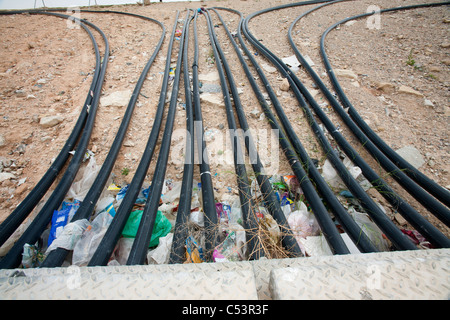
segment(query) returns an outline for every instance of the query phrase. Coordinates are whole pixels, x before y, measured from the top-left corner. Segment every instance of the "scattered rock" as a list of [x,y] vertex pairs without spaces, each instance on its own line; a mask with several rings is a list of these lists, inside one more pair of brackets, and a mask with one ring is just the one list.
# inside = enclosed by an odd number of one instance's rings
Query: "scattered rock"
[[412,146],[406,146],[402,148],[395,151],[407,161],[414,167],[417,169],[421,167],[425,162],[419,150]]
[[15,179],[16,179],[15,175],[11,173],[6,172],[2,172],[1,174],[0,172],[0,183],[6,180]]
[[204,83],[201,88],[201,92],[210,93],[220,93],[221,91],[221,86],[217,84]]
[[260,115],[258,110],[256,109],[255,109],[250,112],[250,113],[252,117],[256,119],[259,118]]
[[15,90],[15,93],[17,97],[26,97],[26,92],[23,90]]
[[4,136],[0,134],[0,147],[2,147],[6,145],[6,140]]
[[262,68],[267,72],[269,73],[273,73],[277,72],[277,69],[274,67],[267,64],[262,64]]
[[127,90],[123,91],[117,91],[110,94],[101,98],[100,101],[100,105],[104,107],[120,107],[127,106],[129,102],[132,92],[131,90]]
[[288,81],[285,77],[280,85],[280,90],[284,91],[288,91],[290,87],[289,81]]
[[356,80],[358,77],[358,75],[351,70],[341,69],[334,69],[334,74],[337,76],[339,76]]
[[424,106],[429,107],[434,107],[434,104],[432,103],[433,102],[425,98],[424,101]]
[[399,225],[403,226],[407,224],[407,222],[403,217],[401,214],[397,213],[394,216],[395,220],[397,221]]
[[423,97],[423,94],[407,86],[403,85],[402,84],[399,88],[398,92],[401,93],[416,95],[416,96]]
[[210,93],[202,93],[200,96],[201,101],[204,102],[211,104],[214,107],[225,107],[223,99],[221,96],[221,95]]
[[450,46],[450,42],[445,42],[440,45],[442,48],[449,48]]
[[124,141],[123,145],[126,147],[134,147],[135,145],[132,141],[128,140]]
[[57,125],[63,121],[64,121],[64,119],[63,117],[59,115],[54,115],[56,116],[46,116],[41,118],[40,121],[40,125],[46,128],[52,127]]
[[395,85],[391,83],[384,82],[380,82],[376,84],[376,89],[387,93],[392,93],[395,89]]
[[203,81],[218,82],[220,80],[219,75],[217,71],[206,74],[199,74],[199,81]]

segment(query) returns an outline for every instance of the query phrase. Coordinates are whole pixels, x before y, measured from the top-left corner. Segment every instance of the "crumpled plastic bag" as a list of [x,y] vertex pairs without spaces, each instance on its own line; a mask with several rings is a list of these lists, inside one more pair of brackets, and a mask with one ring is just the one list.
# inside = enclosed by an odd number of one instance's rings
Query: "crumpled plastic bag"
[[277,244],[280,242],[281,238],[281,232],[280,228],[277,223],[274,219],[267,211],[264,207],[259,207],[260,213],[258,219],[261,225],[265,227],[265,228],[268,232],[269,237],[273,240],[273,242]]
[[362,213],[357,211],[351,206],[348,211],[349,213],[358,225],[363,231],[367,236],[376,248],[380,251],[389,251],[389,246],[386,240],[384,239],[382,231],[378,227],[369,217],[366,213]]
[[318,235],[320,236],[309,236],[305,238],[301,238],[300,241],[302,245],[305,249],[306,254],[309,256],[329,256],[333,255],[333,254],[324,236],[322,235]]
[[134,242],[134,238],[129,238],[121,237],[118,242],[115,249],[113,254],[114,260],[111,260],[108,264],[109,266],[112,261],[117,261],[116,265],[126,265],[132,246]]
[[98,173],[100,166],[96,164],[95,156],[91,155],[89,157],[89,161],[85,168],[80,170],[77,175],[76,181],[72,185],[69,190],[67,194],[67,198],[71,198],[83,201],[95,179]]
[[[322,175],[325,181],[332,187],[339,190],[347,188],[346,186],[331,163],[327,158],[322,167]],[[344,166],[346,167],[352,177],[357,180],[363,189],[367,190],[373,186],[368,181],[362,174],[362,170],[359,167],[354,165],[352,161],[347,157],[343,161]]]
[[47,249],[45,254],[47,255],[53,250],[57,248],[63,248],[67,250],[73,250],[76,244],[80,239],[83,233],[90,225],[89,221],[86,219],[82,219],[70,223],[66,225],[62,231],[55,240],[51,243]]
[[306,249],[302,243],[301,239],[305,239],[307,237],[311,236],[315,236],[319,233],[320,229],[317,221],[311,213],[306,210],[306,205],[299,210],[294,211],[288,216],[287,221],[302,252],[305,256]]
[[80,239],[75,245],[74,250],[73,248],[72,264],[79,266],[85,266],[89,262],[96,250],[108,228],[113,218],[110,214],[105,211],[99,214],[86,229],[83,233]]
[[[171,230],[172,226],[169,220],[158,210],[157,213],[150,242],[148,247],[156,247],[159,243],[159,238],[167,235]],[[130,238],[135,238],[140,224],[143,212],[142,210],[136,210],[131,212],[126,224],[122,232],[122,236]]]
[[147,258],[148,264],[166,264],[169,262],[171,246],[172,246],[173,237],[173,233],[168,233],[166,236],[159,238],[159,243],[156,249],[152,250],[150,250],[147,254]]
[[200,207],[195,209],[190,212],[189,220],[190,222],[195,224],[201,227],[204,227],[204,214]]
[[25,244],[23,248],[22,260],[22,264],[23,268],[34,268],[39,267],[42,262],[43,262],[44,258],[43,254],[39,251],[37,247],[34,245]]
[[213,258],[214,262],[221,262],[238,261],[240,260],[238,247],[236,245],[236,233],[233,231],[228,234],[223,242],[217,246],[215,248],[213,252]]

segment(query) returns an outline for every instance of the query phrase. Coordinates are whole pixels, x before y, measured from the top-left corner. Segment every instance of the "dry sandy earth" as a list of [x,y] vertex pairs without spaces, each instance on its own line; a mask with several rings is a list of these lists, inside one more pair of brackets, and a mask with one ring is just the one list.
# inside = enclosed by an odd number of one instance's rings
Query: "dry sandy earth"
[[[327,37],[326,46],[330,61],[335,68],[354,71],[356,78],[339,78],[347,95],[362,116],[393,149],[411,145],[419,150],[425,161],[420,170],[442,186],[450,185],[449,162],[449,117],[450,13],[448,8],[440,7],[385,14],[381,15],[380,28],[371,30],[366,27],[367,20],[362,19],[333,31]],[[24,15],[0,16],[0,172],[13,174],[0,183],[0,222],[6,218],[40,179],[69,136],[84,102],[92,77],[95,57],[87,34],[82,30],[68,27],[66,20],[49,16]],[[227,0],[177,3],[155,3],[147,6],[131,5],[110,7],[106,9],[141,14],[163,22],[167,31],[166,40],[144,84],[123,146],[113,171],[115,183],[122,185],[131,181],[148,138],[159,97],[159,91],[165,63],[169,35],[174,22],[176,10],[181,10],[180,19],[185,19],[185,8],[211,7],[218,6],[236,9],[247,15],[257,10],[283,4],[289,1],[250,0],[246,1]],[[102,94],[107,96],[114,92],[132,90],[143,68],[161,35],[161,29],[154,23],[127,16],[81,12],[81,18],[87,19],[102,29],[108,37],[111,55]],[[320,36],[330,24],[350,16],[364,12],[374,2],[381,8],[417,3],[422,1],[346,1],[327,6],[302,19],[294,28],[294,40],[302,53],[309,56],[315,64],[314,69],[331,89],[318,50]],[[229,153],[219,137],[226,137],[227,122],[225,108],[204,102],[203,113],[206,130],[216,134],[211,143],[212,170],[217,200],[231,188],[233,193],[237,191],[233,165],[220,160]],[[281,10],[257,17],[251,21],[249,30],[280,58],[293,55],[286,36],[289,26],[297,16],[314,6],[310,5]],[[271,130],[267,121],[260,118],[261,110],[246,77],[217,17],[213,14],[214,23],[239,88],[242,89],[241,100],[247,114],[250,127],[260,130]],[[280,90],[281,76],[275,71],[267,74],[295,129],[311,156],[323,164],[325,157],[292,93]],[[126,108],[126,103],[121,106],[109,106],[100,104],[89,148],[94,152],[98,165],[105,159]],[[389,183],[419,211],[448,236],[448,229],[424,209],[383,171],[342,124],[342,130],[349,141]],[[200,70],[202,76],[215,71],[205,18],[199,18]],[[291,171],[282,153],[278,156],[261,151],[262,160],[274,173],[287,174]],[[181,180],[183,168],[178,155],[171,153],[166,178]],[[184,91],[181,87],[174,130],[185,128]],[[369,191],[387,210],[389,216],[404,227],[412,228],[399,219],[379,194]],[[235,31],[239,20],[238,15],[220,11],[231,31]],[[61,121],[50,127],[44,127],[40,122],[46,115],[59,115]],[[301,68],[298,73],[309,89],[315,90],[310,79]],[[421,95],[398,92],[401,85],[415,89]],[[328,113],[336,125],[342,122],[330,109]],[[156,160],[153,160],[146,181],[151,181]],[[325,99],[318,92],[316,97],[321,104]],[[101,38],[97,36],[102,54],[104,47]],[[258,54],[261,65],[268,63]],[[195,179],[199,180],[199,172],[196,166]],[[122,175],[124,167],[129,171],[128,175]],[[174,140],[174,145],[180,145],[180,140]],[[171,60],[176,62],[176,53]]]

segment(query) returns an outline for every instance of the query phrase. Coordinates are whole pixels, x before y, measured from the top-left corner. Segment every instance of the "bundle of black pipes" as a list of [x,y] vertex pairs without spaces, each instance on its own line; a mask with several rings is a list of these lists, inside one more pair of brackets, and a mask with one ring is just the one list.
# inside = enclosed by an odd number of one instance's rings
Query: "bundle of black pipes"
[[[120,126],[106,158],[92,185],[71,221],[72,222],[83,219],[89,219],[93,212],[96,204],[106,184],[118,155],[121,147],[128,127],[140,92],[146,77],[163,43],[165,35],[165,29],[162,23],[154,19],[139,15],[124,12],[104,11],[108,13],[125,14],[156,23],[161,27],[162,33],[159,41],[152,55],[145,66],[136,84]],[[54,267],[61,266],[69,251],[63,248],[58,248],[50,252],[40,267]],[[90,12],[104,12],[102,11],[87,11]]]
[[[396,193],[360,156],[347,147],[342,150],[350,150],[347,154],[353,156],[352,161],[361,168],[363,173],[368,180],[374,185],[381,195],[385,197],[404,217],[413,226],[433,244],[438,247],[449,247],[450,240],[429,222]],[[309,65],[296,47],[292,38],[292,30],[296,23],[303,17],[324,6],[336,3],[342,1],[335,1],[330,3],[326,3],[311,9],[296,18],[291,25],[288,32],[288,38],[293,50],[297,57],[316,84],[322,91],[330,103],[346,121],[350,126],[353,132],[358,130],[360,138],[362,134],[356,126],[350,122],[347,112],[343,110],[343,108],[328,89],[320,78]],[[338,95],[340,96],[346,107],[351,105],[339,85],[328,60],[324,54],[324,40],[327,33],[338,25],[359,17],[364,17],[373,13],[371,13],[348,18],[335,24],[331,27],[323,34],[321,42],[321,54],[324,55],[324,63]],[[430,4],[425,5],[420,5],[389,9],[384,11],[391,11],[433,6]],[[391,172],[395,178],[401,175],[405,178],[401,173],[405,170],[401,167],[395,169]],[[368,143],[367,138],[363,138],[359,141],[366,147]],[[392,150],[378,137],[378,144],[384,144],[388,150]],[[357,116],[356,112],[353,107],[353,117],[357,117],[362,121],[361,117]],[[366,132],[371,132],[376,135],[366,124]],[[438,186],[442,193],[449,193],[439,186]],[[425,198],[419,197],[419,199],[429,199],[427,194]],[[377,161],[380,161],[379,153],[378,153]],[[399,158],[398,154],[394,152],[397,158]],[[407,168],[412,167],[409,165],[403,168]],[[408,183],[413,184],[410,180]],[[392,169],[392,165],[388,168]],[[418,171],[414,168],[414,172]]]
[[[253,44],[272,62],[289,81],[292,88],[300,104],[307,115],[312,121],[308,122],[313,126],[316,126],[311,112],[304,101],[303,96],[304,96],[326,127],[329,132],[350,159],[360,166],[364,173],[371,169],[362,159],[337,130],[318,105],[304,86],[299,80],[281,60],[274,55],[258,41],[248,32],[248,21],[255,16],[266,12],[306,4],[304,3],[296,3],[263,10],[248,16],[243,27],[244,32],[249,40]],[[384,214],[377,209],[361,188],[357,186],[348,174],[345,174],[345,168],[336,156],[330,158],[333,164],[353,194],[358,198],[364,200],[360,203],[366,208],[366,211],[391,240],[398,249],[415,249],[413,245],[393,224]],[[448,247],[448,239],[435,228],[429,225],[421,225],[421,231],[428,235],[433,232],[434,238],[429,237],[429,241],[441,247]],[[320,129],[316,127],[315,132],[317,132],[321,142],[328,155],[332,155],[332,150],[329,145]],[[434,207],[442,211],[445,217],[448,210],[438,203],[432,200]],[[374,184],[383,185],[382,179],[370,179],[369,181]],[[331,95],[328,91],[327,98]],[[388,189],[381,189],[382,192]],[[321,89],[326,91],[326,87]],[[381,192],[385,196],[388,194]],[[427,198],[425,194],[420,194]]]
[[[4,244],[5,242],[26,218],[31,212],[49,189],[58,175],[69,157],[69,152],[72,151],[83,130],[88,113],[88,106],[92,104],[93,96],[93,92],[99,89],[101,85],[99,81],[99,77],[101,68],[100,57],[97,44],[91,32],[84,23],[80,24],[88,34],[93,44],[96,60],[95,71],[89,91],[85,102],[79,117],[71,133],[62,149],[50,167],[33,189],[29,193],[26,197],[8,217],[4,220],[0,226],[0,246]],[[15,11],[11,12],[1,12],[1,14],[18,14],[28,12],[26,11]],[[36,11],[31,13],[38,14],[44,14],[53,15],[50,13]],[[65,18],[69,18],[67,15]]]
[[[90,102],[89,106],[87,119],[82,133],[73,157],[61,180],[53,193],[25,231],[6,255],[0,262],[0,268],[4,269],[9,268],[14,268],[20,265],[24,245],[28,243],[35,243],[50,222],[54,210],[58,209],[74,180],[85,154],[88,143],[92,132],[101,91],[101,87],[105,76],[107,63],[109,58],[109,47],[107,38],[101,30],[91,23],[84,20],[77,20],[80,25],[88,32],[95,47],[98,54],[98,48],[93,36],[85,25],[86,24],[93,28],[102,35],[105,45],[105,50],[102,65],[96,86],[94,91],[90,91],[88,95],[92,95],[92,100],[88,99],[85,101]],[[47,12],[47,14],[65,18],[75,18],[60,14]],[[100,57],[96,54],[97,58]]]
[[[323,202],[324,200],[344,229],[361,252],[375,252],[378,249],[355,222],[327,184],[300,141],[268,80],[245,43],[242,32],[248,41],[278,69],[287,80],[316,137],[340,177],[364,210],[398,250],[414,250],[418,248],[403,234],[350,174],[315,119],[316,115],[324,125],[331,136],[351,161],[361,168],[363,175],[436,248],[450,248],[450,240],[403,199],[365,161],[347,141],[319,106],[301,81],[276,55],[255,38],[248,28],[251,18],[273,11],[311,4],[322,4],[298,16],[289,27],[288,39],[297,58],[323,93],[331,105],[368,151],[414,198],[449,227],[450,193],[413,167],[390,148],[361,118],[339,85],[325,51],[325,36],[339,25],[351,20],[366,17],[374,13],[365,13],[334,23],[321,37],[321,54],[333,86],[341,102],[342,106],[320,78],[307,63],[292,39],[292,30],[302,17],[325,6],[343,1],[306,1],[266,9],[251,14],[245,20],[240,12],[229,8],[199,10],[192,17],[189,9],[187,12],[180,41],[177,64],[159,155],[140,225],[127,262],[128,265],[144,264],[165,180],[182,68],[184,70],[185,98],[186,99],[186,154],[176,225],[169,263],[183,263],[194,176],[194,121],[200,125],[196,137],[201,161],[199,166],[205,215],[205,261],[211,261],[211,254],[217,244],[217,214],[208,159],[205,158],[206,143],[203,135],[202,113],[199,96],[198,65],[197,13],[204,13],[219,76],[230,131],[238,190],[249,249],[249,259],[258,259],[264,255],[259,236],[259,227],[232,105],[234,105],[240,128],[246,132],[250,131],[231,70],[214,29],[210,12],[217,14],[271,127],[279,131],[279,142],[334,255],[350,253]],[[89,35],[94,45],[96,59],[95,75],[79,118],[66,144],[49,170],[16,210],[0,225],[0,245],[2,245],[25,219],[50,187],[68,158],[68,150],[72,150],[78,140],[76,152],[56,189],[29,227],[0,263],[0,268],[15,268],[19,265],[24,243],[35,243],[51,219],[53,211],[58,208],[75,178],[91,134],[109,54],[108,42],[102,31],[87,20],[76,20]],[[166,65],[156,115],[147,144],[135,175],[118,210],[88,265],[107,265],[140,191],[153,157],[162,124],[175,31],[179,22],[177,12],[167,52]],[[124,14],[158,23],[163,33],[134,90],[118,132],[103,165],[85,199],[72,220],[89,219],[110,175],[121,146],[143,82],[164,41],[165,29],[162,23],[154,19],[120,11],[89,11],[87,12]],[[250,134],[246,134],[244,143],[267,210],[282,229],[282,245],[292,257],[303,255],[272,188]],[[70,251],[59,248],[49,253],[41,267],[60,267]],[[240,16],[236,34],[239,46],[216,9],[225,10]],[[276,112],[275,117],[240,50],[242,49],[261,80]],[[192,65],[192,91],[189,77],[188,54],[189,53],[189,24],[193,21],[194,61]],[[105,42],[105,53],[101,65],[98,47],[88,26],[101,34]],[[378,13],[448,5],[448,2],[383,9]],[[46,14],[69,19],[69,16],[52,12],[26,11],[35,14]],[[8,12],[8,14],[22,13],[23,11]]]

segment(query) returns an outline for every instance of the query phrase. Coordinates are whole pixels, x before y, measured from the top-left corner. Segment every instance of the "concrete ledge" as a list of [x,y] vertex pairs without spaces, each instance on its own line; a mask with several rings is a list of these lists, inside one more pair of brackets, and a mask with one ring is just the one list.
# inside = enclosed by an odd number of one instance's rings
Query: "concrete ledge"
[[134,266],[82,267],[0,270],[0,299],[166,299],[193,300],[216,299],[224,300],[308,299],[450,299],[450,249],[402,251],[364,254],[271,260],[264,259],[259,261],[245,262]]
[[304,263],[300,261],[291,267],[277,268],[271,270],[269,286],[273,299],[291,300],[296,299],[310,299],[381,300],[421,299],[426,300],[450,299],[450,250],[426,250],[395,252],[388,252],[372,254],[335,256],[324,259],[309,259]]

